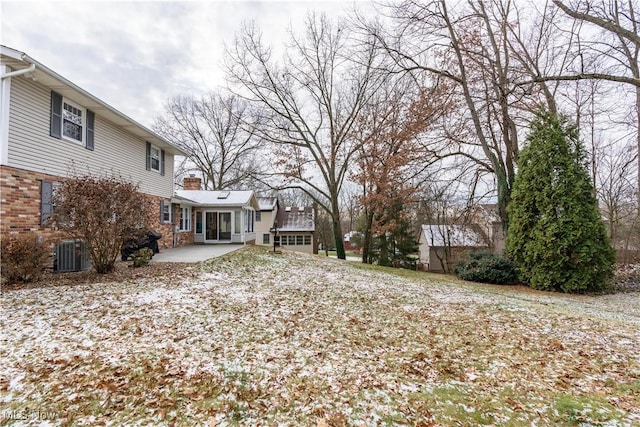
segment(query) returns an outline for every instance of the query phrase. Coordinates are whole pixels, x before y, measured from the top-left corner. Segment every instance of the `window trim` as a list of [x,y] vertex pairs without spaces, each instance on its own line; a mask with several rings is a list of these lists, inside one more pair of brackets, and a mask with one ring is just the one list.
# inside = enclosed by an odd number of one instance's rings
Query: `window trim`
[[203,234],[203,212],[200,210],[196,210],[195,215],[195,234]]
[[191,206],[180,207],[180,208],[179,231],[188,232],[192,230],[192,226],[191,222],[192,212]]
[[[94,151],[95,129],[95,113],[78,103],[69,99],[54,91],[51,91],[50,118],[50,136],[57,139],[66,140],[85,147],[86,149]],[[74,138],[64,135],[64,105],[65,103],[83,112],[81,120],[82,132],[81,131],[82,140],[80,141]]]
[[[159,173],[161,170],[161,153],[160,149],[156,146],[152,144],[150,145],[149,156],[149,162],[150,160],[149,166],[151,171],[155,171]],[[154,160],[157,160],[157,168],[155,167],[154,166]],[[157,153],[157,159],[154,155],[154,152]]]
[[245,215],[244,217],[245,221],[245,225],[244,229],[245,233],[254,233],[255,231],[255,212],[253,209],[247,208],[245,210]]
[[[165,175],[165,152],[164,150],[148,141],[146,141],[146,150],[145,154],[146,164],[146,170],[156,172],[163,176]],[[151,152],[153,148],[158,151],[159,169],[152,168],[152,161]]]
[[[83,107],[67,98],[63,96],[62,98],[61,121],[61,138],[75,143],[81,145],[85,146],[86,142],[87,122],[87,110]],[[65,135],[65,129],[64,125],[65,121],[65,104],[66,104],[80,111],[81,113],[80,121],[81,131],[81,140],[76,139],[72,137]]]
[[[160,203],[160,223],[163,224],[171,223],[172,221],[172,208],[171,210],[172,204],[169,202],[164,201],[166,200],[161,200]],[[166,214],[168,214],[168,219],[164,219]]]

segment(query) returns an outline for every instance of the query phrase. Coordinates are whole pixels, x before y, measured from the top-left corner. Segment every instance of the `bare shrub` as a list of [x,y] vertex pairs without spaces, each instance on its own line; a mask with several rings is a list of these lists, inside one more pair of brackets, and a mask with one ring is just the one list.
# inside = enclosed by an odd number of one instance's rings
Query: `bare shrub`
[[145,227],[149,223],[151,210],[147,200],[138,190],[138,185],[114,175],[100,177],[85,175],[68,179],[56,190],[53,200],[55,206],[52,218],[55,226],[71,237],[85,240],[89,250],[89,256],[97,273],[107,273],[112,271],[120,251],[123,240],[128,237],[132,229]]
[[3,240],[1,246],[1,267],[3,279],[10,283],[26,283],[37,279],[42,274],[49,255],[48,246],[34,233],[27,233],[8,238]]

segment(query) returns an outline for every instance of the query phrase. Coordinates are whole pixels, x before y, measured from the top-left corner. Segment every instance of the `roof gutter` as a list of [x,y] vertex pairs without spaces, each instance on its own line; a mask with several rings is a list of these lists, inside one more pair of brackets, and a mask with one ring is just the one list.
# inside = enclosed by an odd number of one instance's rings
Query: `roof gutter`
[[33,72],[36,68],[36,64],[35,63],[31,63],[29,67],[27,68],[14,71],[1,75],[0,78],[2,80],[9,78],[26,74]]

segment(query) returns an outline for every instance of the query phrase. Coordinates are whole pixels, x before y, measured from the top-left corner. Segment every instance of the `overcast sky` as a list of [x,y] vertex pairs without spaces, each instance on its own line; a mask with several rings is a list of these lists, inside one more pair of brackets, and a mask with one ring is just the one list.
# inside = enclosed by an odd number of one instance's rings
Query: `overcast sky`
[[[303,21],[308,11],[326,12],[331,16],[343,15],[355,6],[353,1],[217,1],[213,0],[191,1],[42,1],[36,2],[0,0],[0,43],[23,52],[145,126],[150,127],[155,117],[162,113],[168,97],[179,94],[199,94],[225,85],[222,63],[225,42],[230,44],[243,21],[255,21],[263,31],[266,41],[281,45],[289,25],[297,26]],[[358,7],[371,7],[367,0],[358,0]]]

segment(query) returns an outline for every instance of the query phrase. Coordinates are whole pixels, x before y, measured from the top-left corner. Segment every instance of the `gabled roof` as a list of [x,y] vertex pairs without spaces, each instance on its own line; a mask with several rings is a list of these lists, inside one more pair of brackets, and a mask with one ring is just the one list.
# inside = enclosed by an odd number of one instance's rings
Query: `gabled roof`
[[258,197],[257,200],[258,200],[259,210],[262,211],[271,211],[275,209],[278,204],[278,200],[277,197]]
[[475,230],[473,226],[467,225],[458,225],[430,224],[428,225],[422,225],[422,237],[427,244],[432,247],[442,247],[446,246],[455,247],[487,247],[487,244],[479,233]]
[[241,191],[222,191],[200,190],[176,190],[173,202],[189,204],[196,206],[207,207],[228,207],[251,206],[257,209],[258,205],[254,192],[249,190]]
[[184,151],[157,134],[91,94],[24,53],[0,44],[2,64],[6,65],[14,71],[25,69],[34,64],[36,69],[26,75],[34,78],[39,83],[47,87],[90,110],[121,128],[159,147],[172,154],[186,156]]
[[277,215],[278,231],[293,231],[314,232],[315,230],[314,212],[312,207],[285,207],[284,209],[280,209]]

